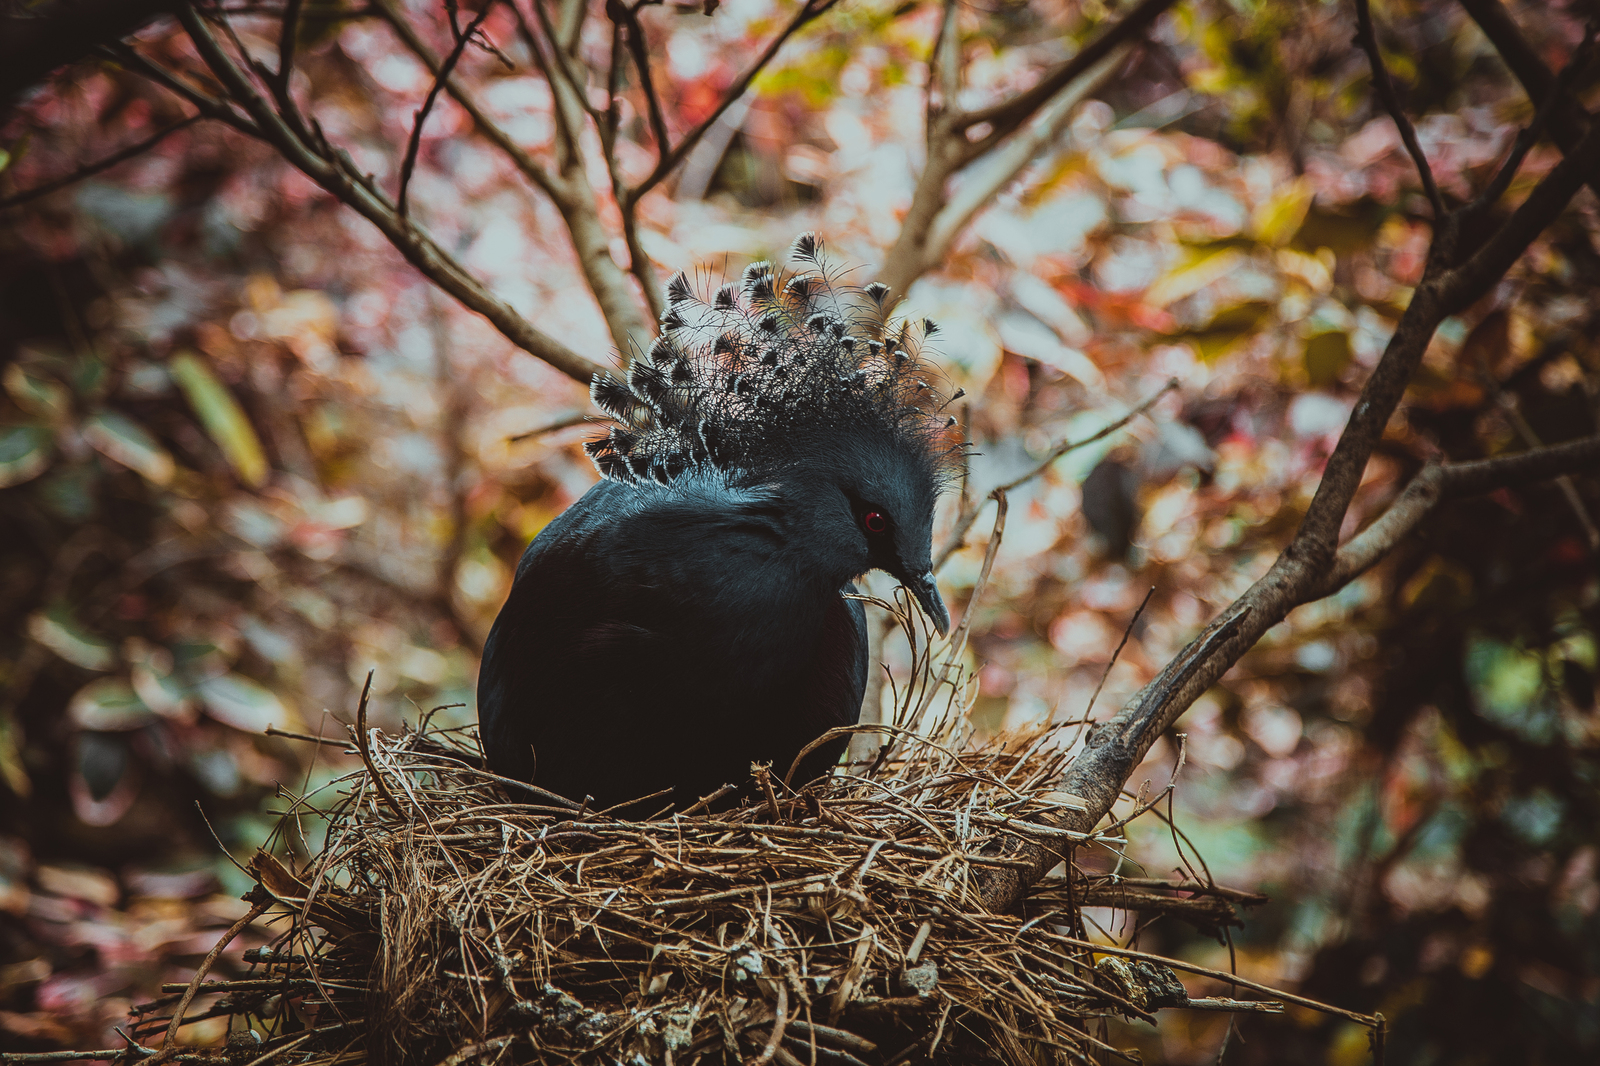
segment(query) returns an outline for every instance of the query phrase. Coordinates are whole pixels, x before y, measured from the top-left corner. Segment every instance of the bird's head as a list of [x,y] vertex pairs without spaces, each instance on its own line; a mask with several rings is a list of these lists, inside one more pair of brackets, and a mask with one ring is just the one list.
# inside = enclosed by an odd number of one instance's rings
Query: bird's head
[[793,492],[801,555],[812,572],[843,582],[877,568],[901,580],[942,633],[950,622],[931,575],[931,534],[935,501],[955,468],[954,418],[943,412],[950,402],[932,383],[939,375],[920,356],[921,347],[938,329],[929,319],[916,323],[890,316],[889,288],[877,282],[849,290],[837,285],[814,234],[798,237],[790,255],[802,268],[789,274],[765,262],[750,264],[739,283],[728,283],[703,299],[681,272],[668,283],[660,337],[631,363],[626,381],[598,375],[590,393],[613,421],[608,433],[585,444],[602,476],[643,487],[671,484],[686,473],[714,471],[731,484],[785,483]]
[[942,635],[948,630],[950,618],[935,585],[932,562],[932,537],[934,510],[942,480],[941,469],[930,461],[926,451],[907,448],[907,441],[869,433],[847,434],[817,442],[812,460],[794,472],[800,506],[809,508],[801,523],[808,527],[808,555],[813,556],[820,571],[849,580],[871,570],[880,570],[901,581]]

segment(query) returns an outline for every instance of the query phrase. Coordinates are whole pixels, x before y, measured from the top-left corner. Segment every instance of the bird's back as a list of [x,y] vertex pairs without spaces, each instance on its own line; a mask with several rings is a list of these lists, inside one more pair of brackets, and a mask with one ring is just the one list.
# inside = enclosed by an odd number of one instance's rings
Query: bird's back
[[[491,770],[603,807],[669,788],[680,807],[726,783],[745,783],[751,761],[771,761],[780,777],[800,750],[829,728],[856,722],[866,681],[866,632],[861,604],[795,570],[787,502],[771,488],[735,489],[716,479],[687,479],[670,487],[601,482],[536,537],[521,560],[510,597],[488,638],[478,690],[482,735]],[[843,738],[809,756],[795,782],[823,774],[844,748]]]
[[[805,234],[793,246],[796,274],[759,261],[703,299],[682,272],[668,281],[660,336],[628,362],[625,380],[597,374],[590,395],[610,422],[583,446],[604,479],[531,543],[487,644],[479,684],[481,732],[492,769],[577,799],[589,794],[603,807],[671,787],[679,805],[748,777],[751,762],[770,762],[781,776],[799,752],[829,729],[857,721],[867,676],[866,626],[862,603],[842,595],[854,578],[876,568],[898,577],[942,633],[949,619],[932,581],[931,541],[934,506],[957,449],[947,438],[954,423],[917,352],[937,326],[888,318],[888,287],[878,282],[843,292],[814,235]],[[840,737],[810,755],[797,774],[801,782],[825,771],[846,745]]]

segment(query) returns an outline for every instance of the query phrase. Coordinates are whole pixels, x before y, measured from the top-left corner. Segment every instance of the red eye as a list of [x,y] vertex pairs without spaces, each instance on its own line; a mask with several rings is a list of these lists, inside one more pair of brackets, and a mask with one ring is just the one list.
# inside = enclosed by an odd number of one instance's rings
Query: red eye
[[865,514],[862,519],[862,524],[868,532],[876,534],[885,532],[887,528],[887,520],[881,513],[873,511]]

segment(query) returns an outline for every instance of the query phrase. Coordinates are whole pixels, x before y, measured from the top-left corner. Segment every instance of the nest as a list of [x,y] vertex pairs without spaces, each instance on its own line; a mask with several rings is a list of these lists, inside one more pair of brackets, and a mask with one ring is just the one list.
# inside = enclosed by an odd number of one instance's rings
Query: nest
[[[1047,824],[1076,799],[1056,791],[1080,723],[974,746],[966,721],[977,684],[961,663],[967,623],[936,649],[901,591],[885,606],[907,635],[913,658],[907,683],[891,691],[895,725],[872,727],[884,741],[874,757],[796,791],[762,766],[738,806],[639,817],[528,803],[529,787],[487,772],[473,733],[428,725],[390,737],[367,727],[365,691],[350,738],[363,766],[315,794],[294,798],[273,841],[250,862],[252,911],[227,932],[181,995],[136,1009],[135,1040],[166,1031],[160,1052],[133,1042],[114,1056],[152,1066],[175,1060],[205,1066],[453,1066],[510,1064],[897,1066],[908,1061],[989,1062],[1015,1066],[1138,1058],[1105,1043],[1107,1018],[1153,1019],[1161,1007],[1280,1012],[1283,1002],[1190,998],[1170,966],[1319,1009],[1333,1009],[1219,972],[1089,940],[1085,907],[1172,915],[1220,938],[1243,905],[1266,899],[1194,879],[1171,882],[1088,873],[1072,860],[1093,845],[1121,853],[1123,822],[1086,837]],[[282,925],[272,945],[244,953],[254,972],[245,980],[204,982],[211,965],[250,921],[270,912]],[[1013,914],[984,906],[985,886],[1062,861]],[[183,1051],[173,1038],[190,1019],[231,1015],[227,1048]],[[311,815],[325,819],[325,846],[302,864],[287,859]],[[1005,517],[1003,498],[978,585],[986,580]],[[1136,815],[1160,816],[1156,797],[1136,805]],[[1365,1025],[1380,1020],[1334,1010]]]
[[[1049,832],[1027,819],[1062,802],[1051,790],[1066,759],[1053,731],[971,751],[899,731],[874,762],[794,792],[758,767],[756,799],[732,810],[634,819],[518,803],[518,791],[485,771],[470,735],[425,728],[394,737],[354,730],[366,767],[335,784],[324,849],[300,869],[263,849],[252,863],[254,913],[274,912],[285,924],[273,946],[249,951],[252,979],[192,986],[227,996],[207,1012],[242,1015],[224,1058],[242,1063],[440,1064],[480,1062],[883,1064],[934,1058],[955,1062],[1084,1062],[1109,1048],[1092,1034],[1103,1017],[1142,1017],[1186,998],[1170,970],[1096,955],[1085,941],[1081,907],[1096,904],[1169,911],[1212,931],[1236,920],[1226,890],[1060,874],[1042,883],[1019,914],[989,914],[978,901],[985,872],[1020,863],[998,852],[1004,839]],[[316,806],[315,796],[298,799],[284,820],[287,831]]]

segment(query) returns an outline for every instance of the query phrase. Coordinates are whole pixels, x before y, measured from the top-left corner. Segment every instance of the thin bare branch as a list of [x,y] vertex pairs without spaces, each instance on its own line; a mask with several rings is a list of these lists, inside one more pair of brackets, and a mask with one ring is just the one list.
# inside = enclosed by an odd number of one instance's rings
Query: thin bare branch
[[585,115],[599,123],[604,119],[589,103],[587,92],[587,71],[575,71],[573,57],[559,45],[557,33],[543,5],[536,0],[528,0],[549,46],[550,58],[546,59],[542,44],[523,14],[521,7],[512,0],[512,5],[517,17],[518,31],[545,77],[555,99],[554,116],[562,136],[563,155],[559,159],[559,167],[564,173],[581,164],[581,151],[577,142]]
[[[1267,573],[1225,610],[1114,717],[1091,730],[1084,749],[1062,778],[1062,790],[1086,800],[1087,812],[1067,812],[1051,821],[1061,829],[1087,833],[1110,808],[1127,778],[1161,733],[1273,626],[1299,606],[1325,595],[1379,558],[1437,502],[1430,480],[1420,479],[1396,500],[1398,507],[1346,545],[1341,560],[1337,535],[1373,450],[1441,321],[1481,297],[1571,201],[1587,168],[1600,163],[1600,132],[1592,130],[1552,169],[1513,214],[1461,268],[1447,268],[1459,230],[1452,215],[1440,220],[1423,276],[1380,361],[1366,383],[1298,531]],[[1561,473],[1563,462],[1594,464],[1593,443],[1580,441],[1557,454],[1493,461],[1504,465],[1492,468],[1477,466],[1451,475],[1454,491],[1482,491],[1493,479],[1486,470],[1515,471],[1524,479]],[[1017,849],[1035,864],[1032,872],[998,870],[984,873],[980,892],[991,909],[1008,909],[1057,859],[1047,848],[1028,844]]]
[[976,215],[1021,174],[1040,154],[1059,141],[1069,122],[1084,99],[1099,89],[1120,66],[1133,49],[1129,43],[1113,49],[1080,77],[1069,83],[1053,98],[1044,105],[1030,125],[986,154],[976,172],[963,176],[948,201],[933,219],[924,245],[922,271],[932,269],[944,260],[956,239]]
[[1131,635],[1139,619],[1146,608],[1155,590],[1155,586],[1151,586],[1126,627],[1119,643],[1113,652],[1091,697],[1081,717],[1086,722],[1090,720],[1096,702]]
[[274,83],[274,90],[281,104],[288,99],[290,83],[298,40],[300,17],[304,0],[287,0],[280,30],[278,66]]
[[[930,58],[929,99],[927,110],[930,116],[957,108],[962,77],[959,25],[960,0],[943,0],[941,19]],[[937,87],[940,98],[936,105],[930,94]]]
[[1444,218],[1446,210],[1427,159],[1420,145],[1414,128],[1400,103],[1396,90],[1383,61],[1370,12],[1369,0],[1355,0],[1358,28],[1356,39],[1366,53],[1371,68],[1373,83],[1377,95],[1399,130],[1402,140],[1415,165],[1425,192],[1432,207],[1436,224]]
[[[1028,471],[997,488],[996,492],[1009,493],[1046,471],[1059,459],[1070,452],[1097,442],[1118,431],[1149,411],[1163,396],[1179,387],[1178,379],[1170,379],[1161,389],[1120,418],[1087,437],[1074,441],[1063,442],[1055,446],[1046,457]],[[992,497],[992,493],[981,500],[966,506],[958,517],[945,544],[936,557],[933,569],[937,572],[954,552],[960,549],[978,514]]]
[[1563,474],[1600,470],[1600,435],[1496,458],[1442,466],[1442,499],[1453,499],[1485,493],[1503,487],[1547,479]]
[[640,90],[645,95],[652,134],[657,146],[658,166],[664,161],[671,147],[662,107],[653,81],[647,43],[642,26],[635,11],[620,0],[608,0],[607,12],[622,30],[626,45],[639,79]]
[[701,123],[688,132],[680,142],[663,158],[646,178],[629,190],[626,203],[631,205],[671,173],[730,106],[746,92],[751,84],[791,36],[808,23],[831,9],[839,0],[804,0],[798,11],[770,42],[753,64],[734,82],[717,106]]
[[1175,4],[1177,0],[1141,0],[1071,58],[1047,74],[1033,87],[1007,100],[991,106],[964,113],[957,117],[954,127],[963,131],[986,123],[992,130],[972,146],[975,155],[1023,124],[1062,89],[1080,78],[1114,50],[1140,36],[1158,17]]
[[[612,140],[607,136],[609,113],[594,108],[587,100],[587,68],[574,69],[574,61],[557,43],[557,32],[541,4],[532,2],[544,43],[513,0],[520,35],[540,66],[551,88],[558,136],[557,155],[560,183],[551,194],[567,225],[577,259],[604,316],[621,357],[626,361],[635,350],[643,350],[655,334],[653,319],[643,316],[623,270],[611,255],[611,234],[599,218],[596,192],[590,183],[580,137],[586,114],[601,133],[603,155],[614,187],[621,182]],[[644,282],[652,276],[634,235],[629,241],[634,273]],[[631,226],[626,199],[616,195],[624,216],[625,238]],[[544,55],[547,42],[550,56]],[[652,289],[646,284],[647,298]]]
[[486,289],[481,282],[409,220],[402,219],[368,176],[361,174],[344,153],[335,153],[329,158],[306,144],[250,85],[193,8],[180,6],[176,13],[200,55],[234,100],[251,116],[261,136],[307,176],[372,222],[415,267],[470,309],[484,316],[514,344],[585,384],[602,368],[535,328],[517,312]]
[[[1563,152],[1571,152],[1583,135],[1588,125],[1587,115],[1572,97],[1559,91],[1557,80],[1522,35],[1516,24],[1499,0],[1460,0],[1461,4],[1488,38],[1535,105],[1541,108],[1547,103],[1553,103],[1548,119],[1549,132]],[[1585,173],[1587,183],[1600,195],[1600,173],[1592,169]]]
[[417,159],[423,127],[436,101],[472,37],[493,9],[494,0],[485,0],[482,8],[463,33],[459,34],[453,47],[438,71],[421,108],[417,111],[401,169],[396,210],[402,219],[407,218],[409,186]]
[[576,412],[530,430],[509,437],[507,442],[516,443],[586,423],[590,417],[586,412]]
[[165,88],[192,104],[206,117],[216,119],[252,136],[264,139],[264,134],[254,122],[238,113],[227,100],[217,99],[193,87],[125,44],[119,43],[105,47],[102,53],[128,69]]
[[559,47],[569,55],[575,55],[583,26],[588,10],[588,0],[561,0],[560,7],[561,18],[557,40]]
[[172,134],[189,127],[207,116],[198,114],[184,119],[139,142],[94,162],[82,166],[64,176],[0,199],[0,210],[4,210],[33,200],[64,188],[149,151]]
[[[524,176],[550,196],[556,188],[556,182],[542,165],[512,140],[508,134],[486,114],[478,103],[454,77],[442,79],[451,96],[469,115],[480,132],[507,156]],[[394,5],[393,0],[374,0],[374,6],[407,47],[424,65],[436,79],[439,75],[442,63],[422,39],[408,19]]]

